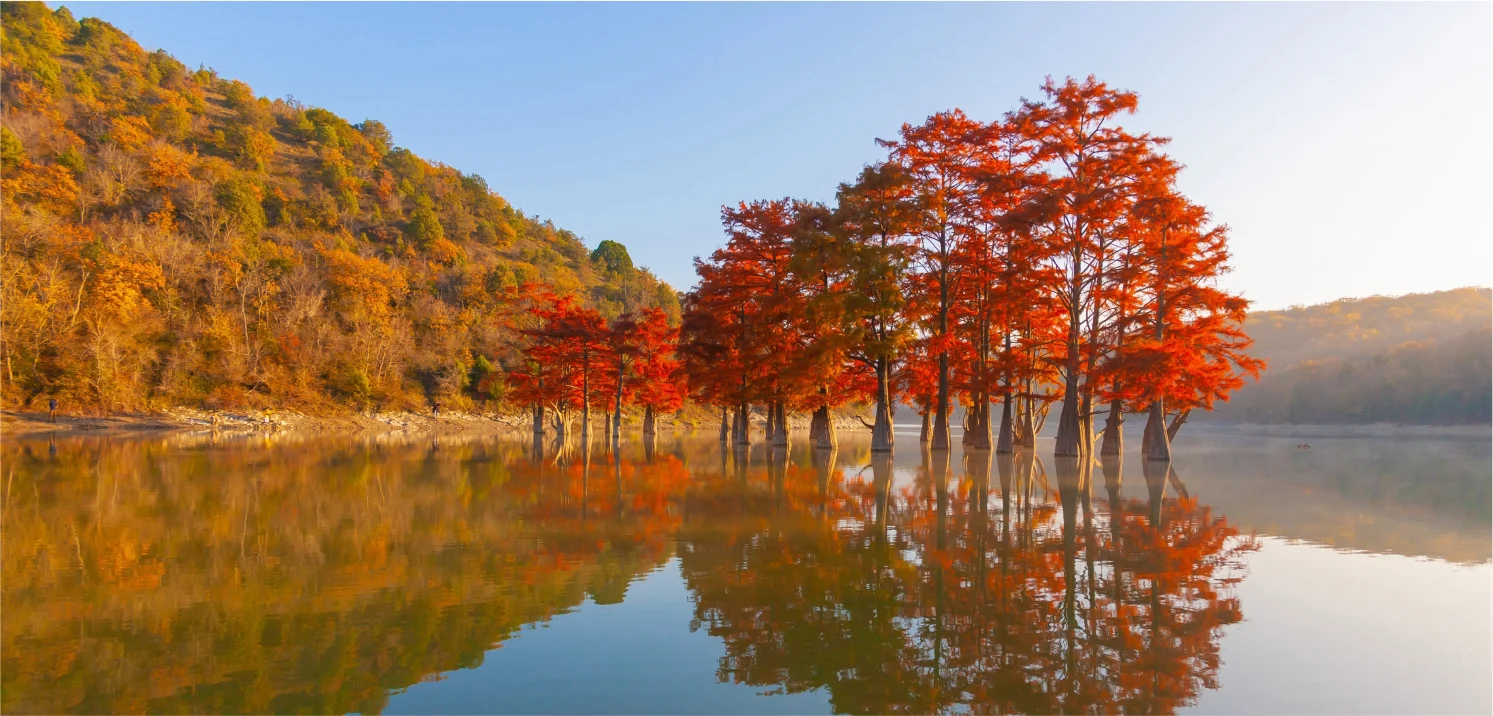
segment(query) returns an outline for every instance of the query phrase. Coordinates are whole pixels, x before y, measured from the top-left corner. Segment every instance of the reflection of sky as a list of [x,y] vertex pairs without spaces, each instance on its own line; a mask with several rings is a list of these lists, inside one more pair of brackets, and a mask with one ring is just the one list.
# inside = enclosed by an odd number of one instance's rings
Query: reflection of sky
[[822,691],[758,698],[761,688],[716,682],[716,668],[723,651],[722,642],[704,631],[690,632],[691,607],[676,557],[662,568],[629,585],[623,603],[603,606],[590,602],[537,628],[526,628],[487,655],[483,664],[475,669],[447,673],[442,681],[416,684],[403,693],[391,696],[384,713],[481,713],[792,714],[829,713],[828,694]]
[[1439,561],[1391,555],[1350,554],[1276,539],[1262,539],[1260,551],[1249,557],[1249,574],[1236,589],[1246,619],[1225,629],[1221,642],[1220,690],[1204,690],[1192,711],[1200,713],[1357,713],[1486,714],[1493,710],[1489,633],[1493,626],[1493,566],[1458,566]]

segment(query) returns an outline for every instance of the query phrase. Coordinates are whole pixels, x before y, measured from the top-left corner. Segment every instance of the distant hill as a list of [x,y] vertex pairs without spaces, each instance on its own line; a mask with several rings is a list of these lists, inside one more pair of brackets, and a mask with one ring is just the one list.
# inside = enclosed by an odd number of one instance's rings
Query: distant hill
[[1248,384],[1212,415],[1198,419],[1258,423],[1347,423],[1468,424],[1489,423],[1493,412],[1493,291],[1487,288],[1466,288],[1393,297],[1379,296],[1249,314],[1245,330],[1256,341],[1253,353],[1270,363],[1259,384]]
[[354,123],[322,108],[256,96],[250,87],[205,68],[189,69],[164,51],[148,52],[112,25],[33,2],[3,3],[3,114],[0,118],[0,220],[4,223],[0,387],[6,407],[34,405],[46,395],[61,398],[65,408],[148,409],[186,404],[219,407],[334,404],[421,408],[431,399],[456,408],[502,394],[501,367],[513,357],[496,310],[501,295],[527,282],[540,282],[615,317],[624,307],[658,306],[678,319],[676,291],[633,263],[622,245],[603,241],[593,252],[575,234],[513,208],[479,176],[423,159],[397,145],[385,126],[372,118]]

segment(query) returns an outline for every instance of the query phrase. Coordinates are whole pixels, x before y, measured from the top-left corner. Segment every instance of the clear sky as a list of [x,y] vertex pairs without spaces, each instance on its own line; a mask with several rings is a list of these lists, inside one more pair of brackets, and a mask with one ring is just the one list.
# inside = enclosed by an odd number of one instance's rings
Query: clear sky
[[270,97],[292,96],[355,121],[379,119],[416,154],[480,175],[517,207],[579,233],[592,246],[604,238],[625,242],[636,261],[682,289],[695,283],[691,261],[722,242],[718,213],[723,203],[788,196],[830,201],[836,186],[882,155],[873,140],[949,107],[989,120],[1036,94],[1044,76],[1089,75],[1140,94],[1140,112],[1126,126],[1172,137],[1171,154],[1187,165],[1181,188],[1233,228],[1234,271],[1225,281],[1261,308],[1493,283],[1493,6],[1488,3],[725,4],[67,3],[77,16],[101,16],[150,48],[164,48],[191,67],[204,63]]

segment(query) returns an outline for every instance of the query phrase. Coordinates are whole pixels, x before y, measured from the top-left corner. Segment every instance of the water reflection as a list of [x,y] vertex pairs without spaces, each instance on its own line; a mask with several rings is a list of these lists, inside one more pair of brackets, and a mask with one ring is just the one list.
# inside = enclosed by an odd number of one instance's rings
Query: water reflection
[[72,438],[0,445],[3,462],[3,711],[17,713],[112,712],[378,712],[393,692],[446,671],[475,667],[516,633],[584,603],[621,603],[632,581],[675,558],[691,596],[692,626],[722,639],[717,678],[773,693],[823,689],[836,712],[1172,711],[1216,685],[1223,627],[1243,617],[1234,589],[1254,540],[1199,501],[1208,490],[1155,463],[1053,461],[1033,454],[929,453],[912,444],[892,458],[846,436],[837,451],[720,445],[708,439],[560,445],[461,439],[274,442],[177,437],[146,442]]
[[872,480],[832,477],[816,466],[788,466],[782,477],[771,458],[761,478],[724,489],[705,478],[692,484],[678,538],[681,569],[695,600],[695,626],[725,640],[718,679],[791,692],[824,688],[838,713],[971,712],[1172,711],[1215,683],[1220,627],[1241,619],[1232,586],[1242,573],[1241,557],[1254,543],[1192,500],[1153,491],[1149,504],[1133,501],[1114,516],[1094,509],[1088,470],[1076,460],[1059,461],[1051,474],[1035,455],[996,456],[999,496],[991,495],[989,452],[964,454],[962,475],[951,475],[949,453],[924,453],[912,483],[894,487],[890,457],[868,456]]

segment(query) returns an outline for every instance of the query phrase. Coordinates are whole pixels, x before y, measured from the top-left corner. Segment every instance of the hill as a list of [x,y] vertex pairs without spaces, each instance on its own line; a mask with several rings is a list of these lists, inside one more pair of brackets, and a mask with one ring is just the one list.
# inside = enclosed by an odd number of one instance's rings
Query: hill
[[1256,340],[1252,353],[1270,363],[1259,384],[1248,384],[1208,418],[1219,421],[1261,423],[1349,423],[1472,424],[1489,423],[1493,406],[1493,292],[1486,288],[1466,288],[1394,297],[1379,296],[1249,314],[1245,331]]
[[256,96],[249,86],[204,68],[191,71],[164,51],[148,52],[108,23],[28,1],[3,4],[3,115],[0,119],[0,177],[3,181],[3,304],[0,385],[5,406],[16,408],[55,395],[67,406],[146,411],[172,406],[249,407],[262,405],[422,407],[432,399],[457,407],[502,397],[501,368],[513,357],[501,319],[503,298],[528,282],[544,283],[614,317],[625,307],[659,306],[678,321],[678,294],[645,269],[633,266],[624,246],[606,240],[590,251],[577,235],[511,207],[478,176],[425,160],[397,146],[386,127],[374,119],[352,123],[324,109]]

